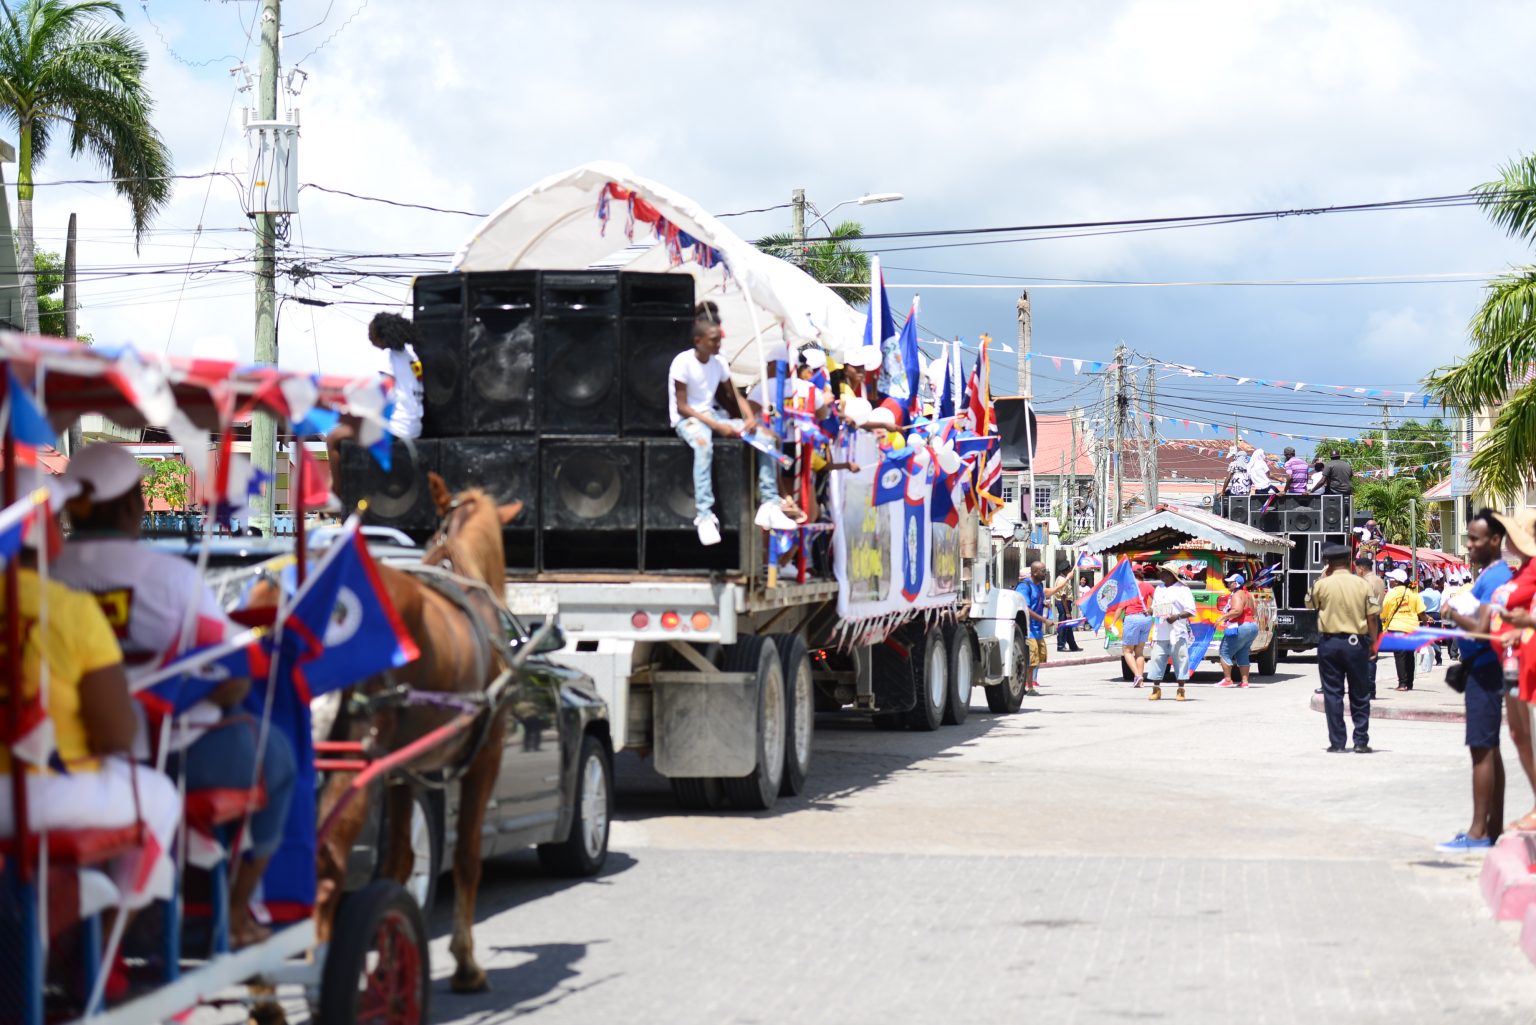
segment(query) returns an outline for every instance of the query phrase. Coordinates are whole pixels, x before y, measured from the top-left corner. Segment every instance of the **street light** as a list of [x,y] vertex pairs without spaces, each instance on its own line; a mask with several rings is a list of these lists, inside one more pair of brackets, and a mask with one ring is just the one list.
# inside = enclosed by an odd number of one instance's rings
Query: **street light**
[[841,202],[835,205],[823,214],[821,214],[806,227],[807,231],[817,223],[826,223],[826,218],[842,206],[853,204],[866,206],[900,201],[904,199],[904,194],[897,192],[885,192],[883,193],[869,193],[859,197]]

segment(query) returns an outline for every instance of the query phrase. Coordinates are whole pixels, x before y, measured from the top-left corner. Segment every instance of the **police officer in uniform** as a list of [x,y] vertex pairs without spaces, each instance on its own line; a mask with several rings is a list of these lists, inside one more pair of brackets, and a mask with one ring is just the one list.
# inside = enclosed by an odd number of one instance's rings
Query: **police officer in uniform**
[[1327,567],[1307,596],[1307,606],[1317,611],[1320,635],[1318,657],[1329,737],[1329,753],[1346,752],[1346,733],[1343,717],[1343,696],[1347,680],[1353,726],[1353,746],[1356,753],[1371,753],[1368,738],[1371,689],[1369,663],[1380,628],[1380,604],[1367,581],[1350,571],[1350,549],[1343,545],[1327,545],[1321,553]]

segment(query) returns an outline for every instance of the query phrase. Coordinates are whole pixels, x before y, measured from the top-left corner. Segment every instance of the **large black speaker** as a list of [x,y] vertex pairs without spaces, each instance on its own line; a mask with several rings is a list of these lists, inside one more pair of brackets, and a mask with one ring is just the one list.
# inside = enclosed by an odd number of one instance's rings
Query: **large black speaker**
[[464,315],[463,274],[421,276],[414,283],[414,323],[418,336],[416,352],[422,365],[423,407],[422,435],[429,438],[461,434],[465,428],[465,401],[460,387],[463,375],[464,355],[463,345]]
[[1225,496],[1222,500],[1225,517],[1245,526],[1250,523],[1250,505],[1248,496]]
[[363,517],[367,523],[399,529],[420,541],[436,530],[439,520],[429,489],[428,474],[438,470],[439,447],[436,441],[423,439],[410,443],[394,439],[390,469],[385,471],[368,451],[353,443],[343,443],[340,453],[340,472],[332,483],[345,507],[352,508],[362,499],[368,503]]
[[541,283],[541,311],[537,366],[540,430],[564,434],[617,434],[621,423],[620,374],[620,275],[611,272],[571,273],[544,272]]
[[472,274],[466,277],[463,351],[466,369],[462,389],[466,409],[464,418],[466,433],[476,434],[532,431],[536,425],[534,397],[536,393],[535,358],[538,325],[539,274],[529,271]]
[[542,533],[542,566],[546,569],[638,569],[640,564],[639,526],[642,489],[642,455],[640,442],[609,439],[545,438],[541,440],[539,498]]
[[1305,607],[1305,601],[1315,575],[1304,570],[1287,572],[1284,578],[1285,593],[1284,598],[1285,607],[1292,609],[1300,609]]
[[653,438],[645,441],[643,517],[643,561],[645,570],[728,570],[740,568],[743,558],[741,531],[747,478],[747,448],[740,440],[715,438],[713,448],[712,476],[715,499],[714,512],[720,523],[722,543],[707,547],[700,544],[694,523],[693,449],[680,439]]
[[681,274],[624,272],[620,275],[622,288],[622,311],[625,316],[676,317],[692,318],[694,314],[694,280],[691,274]]
[[669,394],[673,387],[669,377],[670,364],[679,354],[691,349],[693,319],[689,317],[626,316],[623,320],[623,369],[622,430],[626,436],[667,435],[672,433],[669,414]]
[[483,488],[500,506],[519,501],[523,503],[522,513],[502,529],[506,565],[511,568],[534,569],[538,568],[539,464],[537,439],[529,437],[472,438],[443,439],[439,447],[438,470],[449,490],[455,493],[473,487]]
[[1350,500],[1348,496],[1338,495],[1319,495],[1321,503],[1322,529],[1328,532],[1341,532],[1349,529],[1346,520],[1346,509]]
[[1313,534],[1323,531],[1321,510],[1309,503],[1292,502],[1284,511],[1284,532],[1291,534]]
[[998,398],[993,401],[1001,445],[1002,465],[1003,470],[1017,470],[1028,469],[1032,462],[1039,439],[1039,431],[1035,413],[1023,398]]

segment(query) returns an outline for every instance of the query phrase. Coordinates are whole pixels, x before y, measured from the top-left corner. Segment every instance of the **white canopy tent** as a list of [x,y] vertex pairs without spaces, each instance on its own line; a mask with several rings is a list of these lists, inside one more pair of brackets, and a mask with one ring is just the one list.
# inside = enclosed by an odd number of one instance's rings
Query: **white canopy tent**
[[[478,226],[453,259],[455,271],[612,268],[634,271],[688,273],[694,277],[696,301],[711,300],[718,305],[726,337],[724,351],[740,384],[765,374],[765,353],[785,344],[791,349],[814,341],[836,357],[861,343],[866,320],[837,294],[787,262],[762,253],[689,198],[618,163],[598,160],[552,176],[511,197]],[[610,183],[642,200],[678,229],[720,255],[714,266],[704,266],[684,247],[681,264],[651,224],[634,221],[632,241],[624,231],[630,215],[625,200],[612,200],[606,231],[597,211]]]

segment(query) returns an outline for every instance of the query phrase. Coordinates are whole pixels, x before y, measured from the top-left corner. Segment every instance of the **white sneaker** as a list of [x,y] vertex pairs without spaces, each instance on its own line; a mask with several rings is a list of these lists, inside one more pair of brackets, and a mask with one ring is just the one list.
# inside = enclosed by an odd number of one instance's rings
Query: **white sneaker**
[[695,518],[695,524],[700,543],[706,547],[721,543],[721,536],[718,521],[714,514]]
[[761,504],[755,518],[755,524],[765,530],[795,530],[798,525],[785,512],[781,504],[776,501],[769,501]]

